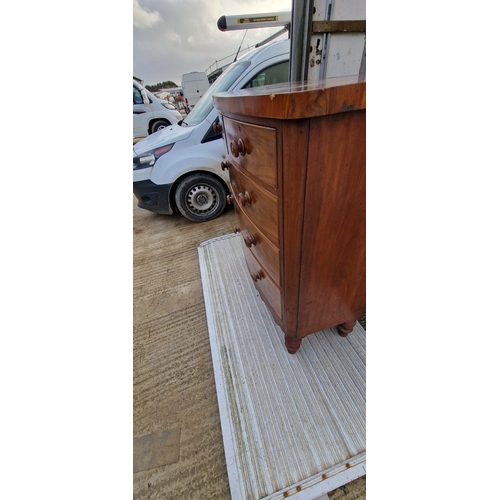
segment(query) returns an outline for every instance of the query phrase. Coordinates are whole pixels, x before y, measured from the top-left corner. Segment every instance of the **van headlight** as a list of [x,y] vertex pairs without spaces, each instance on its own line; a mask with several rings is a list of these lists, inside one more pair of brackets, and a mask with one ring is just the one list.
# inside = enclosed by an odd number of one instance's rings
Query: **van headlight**
[[170,110],[176,110],[176,109],[171,103],[165,102],[161,102],[162,105],[166,108]]
[[133,157],[133,169],[135,170],[154,166],[155,162],[164,154],[171,150],[175,143],[160,147]]

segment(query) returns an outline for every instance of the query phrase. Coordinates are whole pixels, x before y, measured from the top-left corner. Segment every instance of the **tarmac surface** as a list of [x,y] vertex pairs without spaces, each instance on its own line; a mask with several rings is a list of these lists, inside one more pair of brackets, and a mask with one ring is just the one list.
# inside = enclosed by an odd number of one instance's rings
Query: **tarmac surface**
[[[203,242],[224,234],[232,233],[236,224],[236,217],[231,206],[217,219],[204,223],[193,223],[179,215],[163,216],[138,208],[133,195],[134,266],[133,309],[133,374],[134,473],[133,478],[133,500],[231,500],[225,459],[198,257],[198,246]],[[328,498],[350,500],[366,498],[366,479],[362,477],[330,493]]]

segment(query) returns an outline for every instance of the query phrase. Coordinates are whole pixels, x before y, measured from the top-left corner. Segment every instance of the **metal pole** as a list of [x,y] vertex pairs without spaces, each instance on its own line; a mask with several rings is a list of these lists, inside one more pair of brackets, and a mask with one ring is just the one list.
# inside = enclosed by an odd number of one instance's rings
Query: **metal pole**
[[302,82],[307,81],[310,46],[310,40],[312,32],[312,21],[314,2],[313,0],[292,0],[292,14],[291,27],[289,82]]

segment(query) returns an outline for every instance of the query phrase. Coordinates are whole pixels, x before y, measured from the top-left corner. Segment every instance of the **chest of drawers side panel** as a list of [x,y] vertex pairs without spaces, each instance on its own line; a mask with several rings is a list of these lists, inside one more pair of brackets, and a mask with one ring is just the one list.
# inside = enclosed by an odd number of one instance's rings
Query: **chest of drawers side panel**
[[304,335],[360,317],[365,310],[366,275],[365,259],[366,201],[366,126],[366,110],[359,110],[316,118],[311,121],[304,213],[299,291],[299,309],[298,335]]

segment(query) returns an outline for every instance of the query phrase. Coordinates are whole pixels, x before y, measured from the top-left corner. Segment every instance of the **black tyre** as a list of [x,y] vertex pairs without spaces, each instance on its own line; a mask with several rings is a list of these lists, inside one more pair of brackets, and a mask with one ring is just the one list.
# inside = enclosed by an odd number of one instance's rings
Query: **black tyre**
[[192,221],[197,222],[202,222],[214,219],[222,213],[226,206],[226,191],[223,184],[219,179],[212,175],[203,173],[197,173],[188,176],[181,181],[177,187],[175,193],[175,198],[176,206],[183,216]]
[[153,133],[157,132],[157,131],[167,127],[171,125],[170,124],[168,121],[164,120],[159,120],[153,124],[151,133]]

